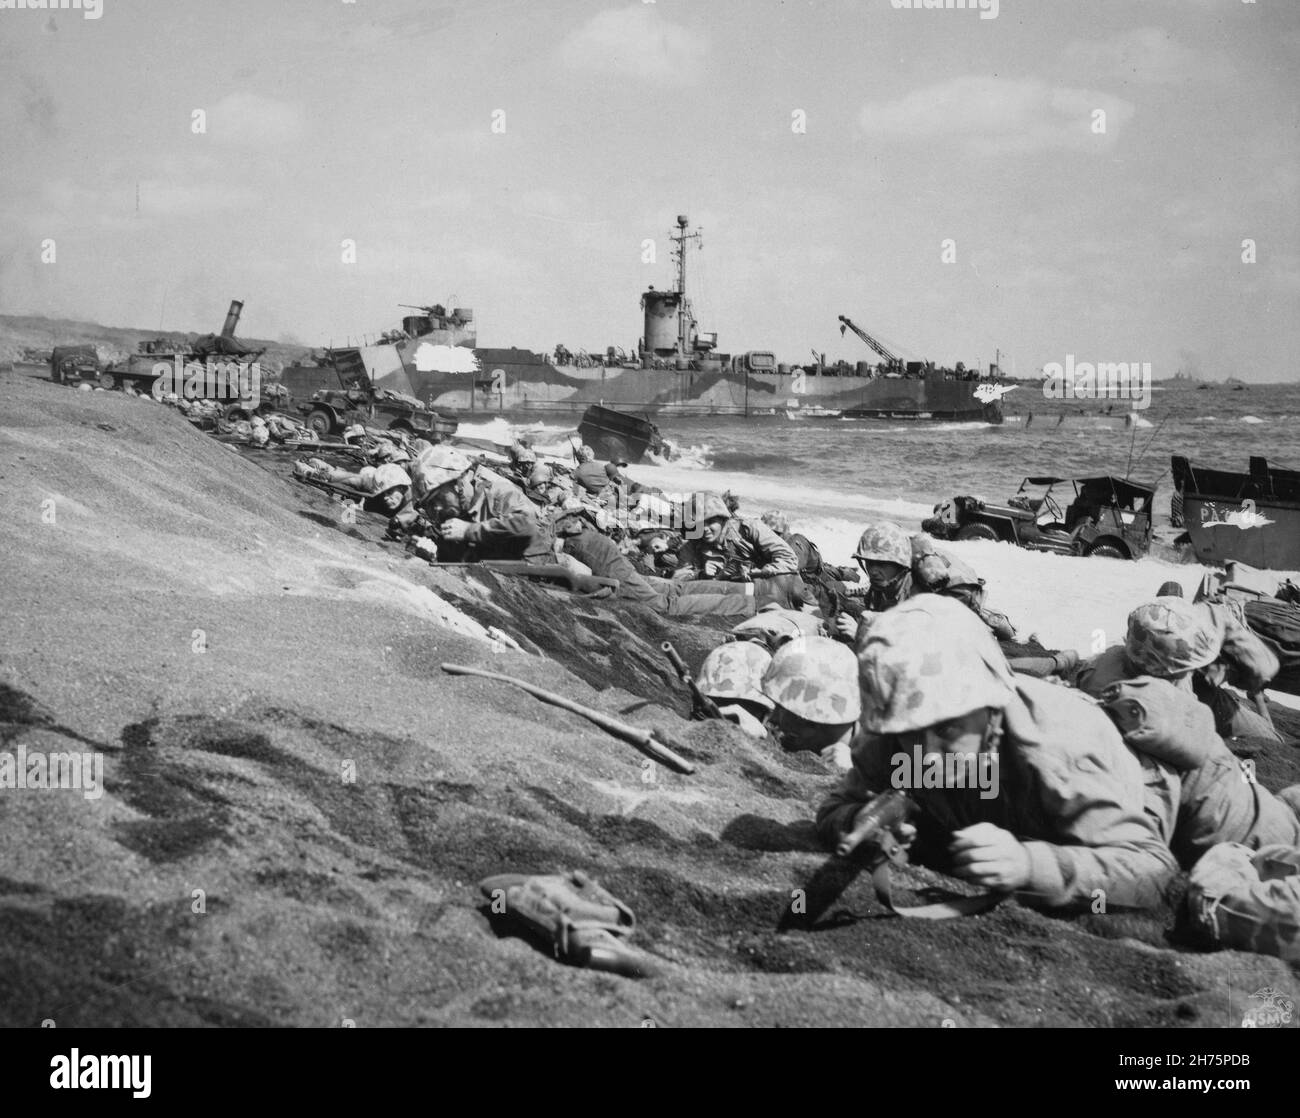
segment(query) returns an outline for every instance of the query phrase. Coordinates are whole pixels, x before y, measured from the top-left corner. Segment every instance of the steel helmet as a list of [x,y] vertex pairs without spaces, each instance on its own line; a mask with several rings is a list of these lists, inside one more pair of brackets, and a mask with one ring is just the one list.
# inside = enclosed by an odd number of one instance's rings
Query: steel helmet
[[422,494],[430,493],[455,480],[472,468],[471,460],[462,452],[452,447],[441,444],[430,447],[420,453],[413,465],[413,471],[418,481],[418,487]]
[[764,673],[772,660],[771,654],[764,648],[754,643],[743,641],[726,643],[712,650],[704,660],[697,678],[697,685],[704,694],[716,701],[727,699],[751,701],[760,704],[767,710],[772,710],[773,701],[763,694],[761,687]]
[[762,679],[762,691],[773,701],[794,715],[807,721],[824,724],[842,724],[855,722],[861,713],[857,664],[851,649],[826,637],[802,637],[785,644],[776,652]]
[[1129,614],[1125,651],[1132,664],[1152,676],[1172,676],[1206,666],[1219,657],[1225,635],[1225,625],[1220,615],[1202,603],[1191,603],[1180,597],[1159,597]]
[[[699,523],[718,518],[728,519],[733,515],[722,498],[713,494],[702,494],[697,496],[696,507],[699,511],[698,517]],[[703,497],[702,502],[698,497]]]
[[579,448],[578,457],[581,462],[593,461],[595,457],[595,451],[589,446],[584,444]]
[[511,448],[510,455],[514,463],[520,470],[530,469],[537,463],[537,455],[533,448],[521,443],[516,443]]
[[760,520],[778,535],[785,536],[789,531],[789,524],[786,516],[782,511],[773,509],[763,513]]
[[267,445],[270,439],[270,433],[265,423],[259,423],[255,420],[252,425],[250,440],[251,444],[255,446],[260,447]]
[[376,468],[373,481],[375,494],[381,494],[395,488],[404,487],[410,487],[412,483],[410,476],[398,465],[391,463],[387,463]]
[[911,567],[912,551],[910,536],[898,525],[888,521],[870,525],[864,530],[854,553],[854,559],[873,561],[891,562],[904,567]]
[[354,439],[365,437],[365,428],[360,424],[352,424],[345,427],[341,436],[344,442],[349,442]]
[[885,735],[912,732],[986,708],[1005,708],[1015,694],[1013,674],[989,630],[976,614],[954,599],[924,593],[876,616],[859,639],[858,663],[863,709],[863,728],[870,733]]

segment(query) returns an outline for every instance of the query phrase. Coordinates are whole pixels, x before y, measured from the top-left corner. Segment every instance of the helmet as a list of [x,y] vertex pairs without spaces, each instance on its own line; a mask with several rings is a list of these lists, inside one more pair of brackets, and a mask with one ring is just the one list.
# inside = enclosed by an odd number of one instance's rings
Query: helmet
[[988,707],[1005,708],[1014,694],[1014,677],[991,633],[977,615],[954,599],[924,593],[878,615],[860,637],[858,664],[864,712],[863,729],[881,735],[916,731]]
[[911,567],[912,551],[910,537],[900,526],[892,522],[881,522],[868,526],[863,532],[854,555],[855,559],[890,562],[906,567]]
[[376,468],[373,478],[374,493],[381,494],[395,488],[402,487],[410,487],[412,483],[410,476],[398,465],[391,463],[387,463]]
[[341,436],[344,442],[350,442],[354,439],[364,438],[365,432],[364,426],[355,423],[345,427]]
[[418,481],[418,488],[423,495],[431,492],[458,478],[472,468],[472,463],[463,452],[443,444],[439,444],[422,451],[413,464],[413,471]]
[[770,510],[762,514],[761,521],[777,534],[783,536],[789,533],[789,525],[785,514],[779,510]]
[[595,456],[594,450],[589,446],[585,444],[579,448],[578,457],[580,461],[585,462],[594,460]]
[[554,477],[554,471],[547,463],[536,463],[531,466],[528,478],[529,486],[538,487],[550,483]]
[[[702,523],[711,519],[719,518],[728,519],[733,515],[721,497],[711,494],[697,495],[696,507],[699,511],[698,520]],[[702,496],[703,500],[698,499]]]
[[254,421],[251,432],[250,441],[253,446],[260,447],[266,446],[269,442],[270,438],[270,433],[267,427],[264,423],[260,424]]
[[537,463],[537,454],[531,447],[517,442],[511,448],[510,455],[515,465],[522,471],[531,469]]
[[1206,666],[1219,657],[1225,633],[1225,624],[1220,615],[1202,603],[1191,603],[1180,597],[1160,597],[1134,610],[1129,616],[1125,651],[1133,665],[1154,676],[1170,676]]
[[727,699],[752,701],[770,710],[774,704],[761,690],[763,675],[772,659],[772,655],[759,645],[749,642],[730,642],[713,649],[704,660],[697,678],[697,684],[703,693],[716,701]]
[[842,644],[824,637],[805,637],[788,642],[776,652],[762,679],[762,690],[768,697],[794,715],[807,721],[825,724],[842,724],[856,721],[861,712],[856,662],[852,651]]
[[261,415],[253,415],[250,420],[251,423],[254,428],[266,426],[266,421]]

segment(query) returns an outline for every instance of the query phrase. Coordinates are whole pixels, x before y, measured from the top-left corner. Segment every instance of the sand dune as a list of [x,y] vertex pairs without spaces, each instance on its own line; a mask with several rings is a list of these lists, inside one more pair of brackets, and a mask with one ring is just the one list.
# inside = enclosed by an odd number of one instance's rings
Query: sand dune
[[[197,432],[176,413],[113,393],[83,393],[0,373],[3,624],[0,628],[0,749],[100,751],[108,790],[94,801],[73,790],[0,790],[6,865],[0,876],[0,1020],[4,1025],[341,1025],[483,1024],[658,1025],[1225,1025],[1239,1022],[1250,992],[1269,985],[1295,998],[1300,984],[1277,959],[1188,953],[1165,943],[1170,913],[1050,919],[1007,902],[987,916],[936,924],[884,917],[863,880],[844,895],[842,917],[823,931],[775,932],[792,896],[824,861],[811,835],[811,808],[833,777],[812,757],[779,755],[718,724],[683,722],[686,702],[656,647],[669,638],[696,664],[716,635],[483,574],[454,579],[381,542],[377,520],[348,527],[323,495],[285,480],[283,460],[237,453]],[[474,884],[491,873],[588,870],[637,912],[637,942],[662,963],[662,977],[639,981],[566,968],[488,917]],[[1060,641],[1086,634],[1089,602],[1105,626],[1158,572],[1142,565],[1038,563],[1046,584],[1024,600],[1015,567],[972,547],[968,557],[989,574],[997,603]],[[699,766],[692,778],[642,768],[640,755],[581,720],[490,681],[443,676],[442,660],[512,672],[670,736]],[[1300,780],[1293,747],[1261,758],[1260,778],[1273,785]],[[528,651],[506,651],[483,638],[485,625],[500,625]],[[900,892],[942,882],[923,868],[900,874]]]

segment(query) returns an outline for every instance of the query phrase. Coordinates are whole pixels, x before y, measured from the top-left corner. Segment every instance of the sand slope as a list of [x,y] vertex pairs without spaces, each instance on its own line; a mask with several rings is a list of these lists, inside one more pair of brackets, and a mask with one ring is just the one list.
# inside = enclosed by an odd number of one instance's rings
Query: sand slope
[[[667,675],[656,642],[671,638],[694,664],[716,637],[651,616],[484,576],[452,578],[381,542],[377,521],[347,527],[324,496],[283,479],[284,461],[242,455],[195,431],[176,413],[114,393],[83,393],[0,373],[0,502],[4,513],[0,691],[0,750],[101,750],[108,792],[92,801],[76,791],[0,790],[0,1025],[125,1025],[407,1025],[414,1024],[711,1025],[1235,1025],[1263,985],[1300,996],[1300,983],[1276,960],[1234,953],[1198,956],[1165,945],[1169,914],[1051,919],[1008,903],[987,916],[932,925],[883,917],[865,880],[852,886],[827,930],[775,932],[791,897],[824,861],[811,835],[812,806],[833,777],[814,758],[778,756],[722,726],[681,721],[686,699]],[[635,909],[639,944],[659,958],[665,975],[644,982],[566,968],[488,917],[474,884],[489,873],[585,868]],[[493,682],[444,676],[444,659],[510,672],[670,734],[699,766],[693,778],[642,768],[640,755],[577,718]],[[1261,757],[1266,784],[1300,780],[1294,747]],[[515,653],[483,638],[483,625],[500,625],[530,651]],[[938,882],[927,870],[907,870],[898,889]],[[42,523],[42,501],[54,499],[55,524]]]

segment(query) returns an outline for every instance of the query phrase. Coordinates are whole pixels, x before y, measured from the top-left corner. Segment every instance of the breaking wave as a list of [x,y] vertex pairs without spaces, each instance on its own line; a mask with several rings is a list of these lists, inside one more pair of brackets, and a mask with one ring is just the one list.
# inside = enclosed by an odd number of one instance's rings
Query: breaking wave
[[1254,415],[1246,415],[1241,417],[1240,418],[1240,422],[1248,424],[1264,424],[1266,421]]

